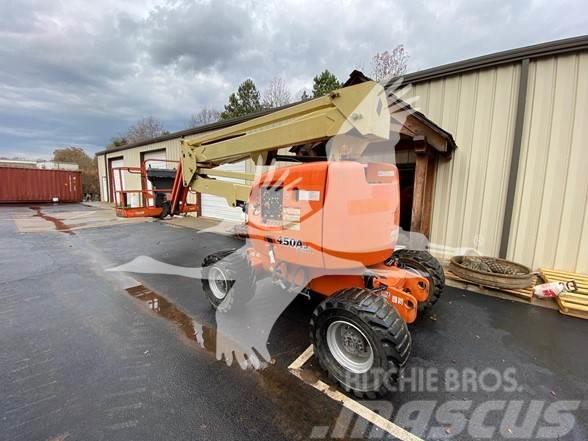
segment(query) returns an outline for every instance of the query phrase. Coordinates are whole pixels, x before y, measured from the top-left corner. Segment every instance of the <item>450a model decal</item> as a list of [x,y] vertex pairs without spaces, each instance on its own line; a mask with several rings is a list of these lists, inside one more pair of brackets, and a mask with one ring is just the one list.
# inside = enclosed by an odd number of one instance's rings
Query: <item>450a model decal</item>
[[310,249],[302,240],[293,238],[285,237],[277,237],[279,238],[275,242],[279,245],[295,248],[295,249],[301,251],[308,252],[311,250]]

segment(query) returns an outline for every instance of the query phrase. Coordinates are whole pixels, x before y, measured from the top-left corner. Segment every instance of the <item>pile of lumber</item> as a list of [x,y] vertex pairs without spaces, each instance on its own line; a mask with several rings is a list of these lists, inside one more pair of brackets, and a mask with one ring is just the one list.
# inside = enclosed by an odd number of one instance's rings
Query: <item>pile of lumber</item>
[[559,311],[563,314],[574,317],[588,319],[588,275],[579,273],[567,272],[546,268],[540,268],[537,276],[533,277],[531,286],[523,289],[506,289],[471,281],[463,278],[446,269],[445,272],[446,279],[460,282],[466,289],[475,288],[482,292],[491,293],[492,291],[513,296],[528,302],[542,306],[553,307],[552,299],[538,299],[533,296],[533,288],[537,283],[552,282],[567,282],[573,280],[577,283],[577,290],[574,292],[566,292],[555,298]]
[[563,314],[584,319],[588,319],[588,276],[583,274],[559,271],[545,268],[541,268],[540,272],[543,278],[548,282],[565,282],[573,280],[577,283],[577,290],[574,292],[567,292],[562,294],[556,298],[560,312]]

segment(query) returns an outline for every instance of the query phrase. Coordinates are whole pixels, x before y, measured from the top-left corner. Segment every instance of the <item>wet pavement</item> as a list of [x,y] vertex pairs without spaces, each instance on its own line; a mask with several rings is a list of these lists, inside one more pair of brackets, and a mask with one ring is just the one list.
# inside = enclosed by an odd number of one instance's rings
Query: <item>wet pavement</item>
[[[4,209],[0,208],[0,330],[1,339],[0,369],[3,374],[0,380],[0,440],[44,440],[51,439],[84,440],[176,440],[209,439],[245,440],[306,439],[319,418],[335,419],[340,411],[336,404],[290,376],[261,375],[217,362],[214,356],[183,339],[174,323],[150,313],[143,304],[126,293],[124,285],[132,285],[132,280],[105,271],[122,253],[110,254],[110,247],[101,250],[93,244],[124,237],[128,239],[136,233],[132,225],[116,226],[109,231],[93,230],[88,238],[81,233],[69,235],[58,232],[19,234]],[[152,224],[154,228],[146,237],[135,236],[137,244],[155,247],[154,234],[166,225]]]
[[[338,439],[363,438],[370,432],[355,419],[351,424],[339,405],[290,374],[286,367],[308,347],[308,320],[319,299],[297,297],[268,329],[270,362],[262,370],[244,369],[217,360],[217,320],[202,292],[199,279],[174,275],[125,273],[104,271],[143,256],[181,267],[198,267],[206,254],[242,244],[237,240],[216,234],[177,227],[159,221],[76,230],[74,235],[54,231],[19,234],[11,217],[21,209],[0,206],[0,369],[4,374],[0,379],[0,439],[50,440],[253,439],[306,439],[322,435]],[[588,417],[584,401],[588,395],[586,338],[588,322],[559,315],[553,311],[449,288],[434,309],[411,327],[414,348],[399,391],[369,405],[425,439],[444,437],[455,439],[533,439],[548,433],[539,430],[558,425],[546,408],[562,400],[582,402],[572,413],[576,424],[560,439],[588,440]],[[504,418],[510,405],[521,401],[520,420],[535,401],[542,403],[540,418],[530,436],[517,438],[517,421]],[[441,405],[462,401],[466,422],[463,430],[444,421]],[[322,376],[312,358],[306,367],[310,377]],[[480,418],[476,410],[490,402],[495,405]],[[494,390],[495,372],[500,373],[502,385]],[[442,379],[435,385],[430,382],[436,376]],[[254,300],[263,308],[263,297]],[[448,378],[460,386],[447,385]],[[51,217],[51,209],[40,212]]]

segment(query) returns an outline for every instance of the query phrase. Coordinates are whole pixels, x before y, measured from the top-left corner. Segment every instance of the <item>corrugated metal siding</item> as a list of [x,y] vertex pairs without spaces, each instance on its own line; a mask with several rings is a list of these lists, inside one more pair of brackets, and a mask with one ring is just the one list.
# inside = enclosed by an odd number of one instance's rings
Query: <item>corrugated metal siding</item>
[[77,171],[56,170],[13,168],[2,167],[0,170],[0,202],[7,203],[52,202],[53,198],[57,198],[61,202],[80,202],[82,199],[82,191],[81,172]]
[[[507,257],[535,268],[545,266],[571,271],[588,272],[588,177],[588,157],[584,143],[588,136],[588,53],[579,53],[531,60],[521,154],[508,253]],[[428,117],[453,134],[459,147],[451,161],[440,160],[436,176],[431,237],[434,243],[446,248],[440,257],[448,257],[467,248],[473,248],[484,254],[497,256],[500,244],[513,140],[520,69],[519,63],[417,84],[405,96],[417,98],[416,107]]]
[[588,272],[588,217],[586,213],[588,204],[588,154],[585,146],[588,135],[588,53],[584,53],[536,60],[530,63],[528,90],[519,175],[508,257],[534,267],[545,266],[570,271]]
[[454,135],[458,148],[450,161],[440,160],[436,176],[431,234],[431,241],[447,249],[436,253],[442,257],[448,257],[463,248],[474,248],[485,254],[498,255],[507,188],[518,87],[519,66],[510,65],[418,84],[407,95],[418,98],[414,105],[429,118]]

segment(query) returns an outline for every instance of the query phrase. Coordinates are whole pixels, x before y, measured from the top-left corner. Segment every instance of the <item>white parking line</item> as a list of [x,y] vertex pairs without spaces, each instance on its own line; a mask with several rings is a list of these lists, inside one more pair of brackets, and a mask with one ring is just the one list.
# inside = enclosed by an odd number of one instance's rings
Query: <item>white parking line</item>
[[313,354],[313,348],[311,344],[298,358],[291,363],[288,367],[289,370],[297,370],[301,369],[304,364],[308,361]]
[[288,367],[289,371],[298,378],[326,395],[330,398],[340,403],[345,407],[391,435],[403,441],[423,441],[422,439],[395,424],[337,390],[333,390],[330,386],[320,380],[310,381],[302,375],[302,366],[313,356],[313,347],[311,345],[295,360]]

